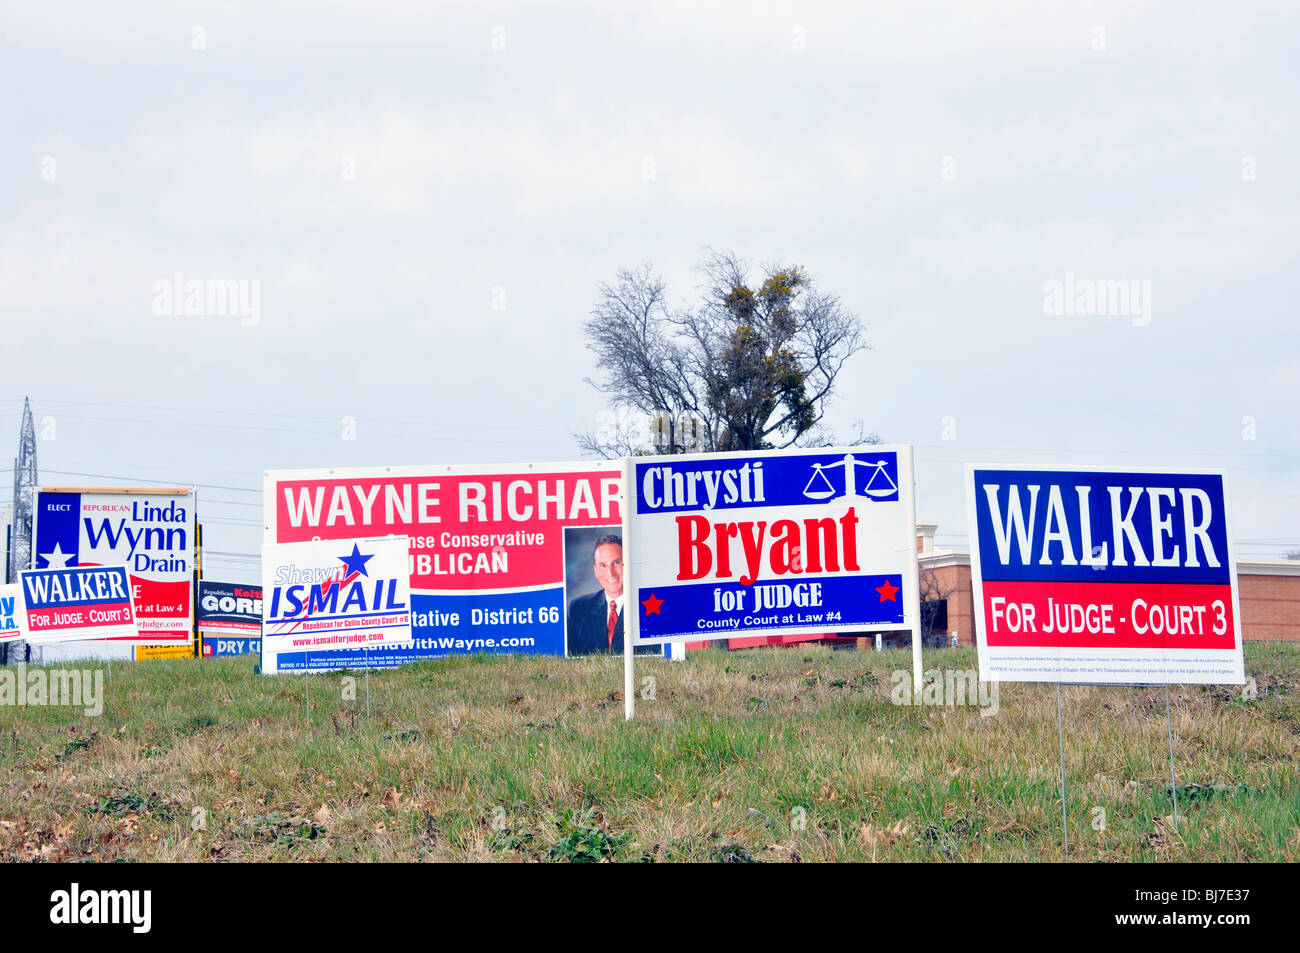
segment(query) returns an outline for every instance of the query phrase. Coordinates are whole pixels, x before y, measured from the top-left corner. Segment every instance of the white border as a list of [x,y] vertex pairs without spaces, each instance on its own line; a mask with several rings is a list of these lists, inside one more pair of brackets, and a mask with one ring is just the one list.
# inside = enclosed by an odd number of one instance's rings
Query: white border
[[[133,598],[128,597],[127,602],[131,616],[128,622],[119,624],[78,626],[72,629],[61,629],[32,632],[30,621],[31,606],[25,600],[26,575],[38,573],[67,573],[121,570],[125,577],[127,590],[130,590],[130,572],[124,565],[110,566],[81,566],[24,570],[19,573],[19,584],[24,588],[23,601],[26,617],[25,640],[35,646],[68,646],[74,643],[109,642],[133,648],[141,642],[129,633],[139,635]],[[88,635],[85,630],[119,634]],[[187,644],[177,640],[167,644],[182,645]]]
[[[279,542],[275,537],[278,532],[276,489],[278,483],[301,480],[332,480],[459,476],[493,476],[528,473],[542,475],[557,474],[577,476],[593,472],[622,472],[622,460],[594,459],[574,462],[411,465],[362,467],[338,467],[265,470],[263,474],[264,545]],[[464,590],[410,588],[411,595],[433,596],[456,595],[495,595],[537,591],[555,588],[555,584],[539,584],[531,586]],[[549,657],[569,658],[567,636],[567,550],[565,531],[570,528],[581,529],[596,527],[564,527],[559,528],[561,545],[561,578],[559,584],[564,604],[561,617],[563,655]],[[273,665],[268,672],[265,645],[262,641],[261,670],[268,675],[280,671]],[[430,655],[430,659],[453,656]],[[627,615],[625,611],[625,640],[627,631]],[[519,653],[499,652],[500,656]],[[599,526],[617,525],[604,523]]]
[[[1237,563],[1232,533],[1231,505],[1227,469],[1214,467],[1194,468],[1160,466],[1138,467],[1132,466],[1028,464],[966,463],[964,477],[967,502],[968,535],[974,620],[979,669],[981,681],[1057,682],[1060,678],[1009,678],[1001,674],[994,678],[989,677],[986,666],[989,651],[985,627],[982,571],[978,536],[977,499],[974,475],[976,470],[1028,471],[1073,473],[1160,474],[1220,477],[1223,501],[1225,540],[1227,550],[1236,640],[1234,650],[1244,674],[1244,630],[1240,609]],[[1070,682],[1076,684],[1243,684],[1239,682],[1217,683],[1170,681],[1155,681],[1145,678],[1122,678],[1106,681]],[[1142,675],[1155,675],[1160,673],[1143,671]],[[1083,653],[1086,648],[1072,649]]]
[[[122,653],[100,653],[104,649],[113,646],[123,646],[132,651],[135,645],[195,645],[196,618],[198,594],[195,576],[199,559],[197,486],[153,487],[68,487],[48,485],[35,487],[33,495],[33,525],[29,569],[36,570],[35,563],[38,557],[36,541],[39,537],[40,497],[41,492],[73,494],[83,497],[88,495],[117,496],[128,498],[134,495],[160,494],[173,498],[187,495],[192,502],[189,524],[189,562],[190,614],[187,640],[173,637],[159,641],[156,633],[139,631],[138,622],[133,623],[137,636],[117,636],[72,640],[43,644],[68,647],[70,651],[85,652],[80,655],[69,655],[70,658],[122,658]],[[78,513],[78,539],[80,539],[82,514]],[[132,660],[135,654],[129,650],[124,657]],[[128,582],[131,576],[130,567],[123,566],[127,569]],[[71,648],[85,642],[83,648]],[[132,612],[135,616],[135,607],[132,599]],[[109,490],[126,492],[104,492]]]
[[[640,550],[633,548],[632,518],[648,515],[633,512],[638,498],[633,482],[636,465],[653,460],[662,463],[747,459],[758,457],[787,458],[818,455],[895,453],[898,463],[898,505],[903,508],[911,526],[908,550],[908,566],[901,572],[903,621],[894,629],[881,625],[839,625],[835,630],[865,635],[879,631],[911,631],[917,656],[920,650],[919,565],[916,549],[915,508],[915,480],[912,446],[907,444],[858,445],[692,454],[650,458],[644,457],[628,458],[624,474],[625,496],[623,514],[624,553],[640,554]],[[770,637],[804,635],[823,635],[832,627],[828,624],[793,628],[727,629],[644,638],[639,635],[639,611],[635,646],[754,637]],[[630,564],[625,557],[624,588],[635,598],[638,594],[634,583],[629,583],[629,572],[636,563],[644,562],[643,557]]]

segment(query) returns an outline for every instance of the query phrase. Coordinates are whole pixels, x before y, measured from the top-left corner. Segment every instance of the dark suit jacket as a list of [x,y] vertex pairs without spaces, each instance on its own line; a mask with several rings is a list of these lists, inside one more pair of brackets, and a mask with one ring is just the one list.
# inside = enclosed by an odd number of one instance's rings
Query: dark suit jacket
[[[596,654],[622,654],[624,650],[624,615],[620,611],[613,635],[612,646],[607,641],[606,628],[610,602],[601,589],[594,593],[576,598],[569,603],[567,652],[569,656]],[[634,651],[634,655],[659,656],[664,654],[660,645],[638,646]]]
[[623,613],[619,613],[611,647],[607,640],[608,601],[602,589],[593,593],[573,599],[569,604],[567,652],[570,656],[603,653],[623,653]]

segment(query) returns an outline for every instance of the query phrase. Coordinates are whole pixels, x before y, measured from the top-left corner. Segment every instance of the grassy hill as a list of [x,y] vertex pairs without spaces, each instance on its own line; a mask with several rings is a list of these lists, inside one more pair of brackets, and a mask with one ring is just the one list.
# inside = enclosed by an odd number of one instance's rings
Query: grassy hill
[[[911,653],[792,648],[692,654],[685,663],[638,659],[638,684],[655,697],[638,699],[638,720],[623,722],[621,659],[578,660],[470,657],[371,674],[371,716],[366,717],[364,679],[356,672],[354,700],[345,673],[310,677],[311,725],[305,721],[303,677],[253,675],[251,660],[118,663],[105,673],[103,715],[91,718],[76,708],[0,706],[0,857],[9,860],[507,860],[732,861],[1063,860],[1055,686],[1001,685],[996,715],[972,705],[900,706],[893,703],[896,670],[909,670]],[[1300,645],[1251,644],[1246,659],[1259,693],[1246,701],[1235,688],[1176,687],[1172,696],[1181,827],[1172,823],[1164,689],[1063,687],[1071,853],[1073,860],[1300,860]],[[926,651],[927,668],[975,669],[973,650]]]

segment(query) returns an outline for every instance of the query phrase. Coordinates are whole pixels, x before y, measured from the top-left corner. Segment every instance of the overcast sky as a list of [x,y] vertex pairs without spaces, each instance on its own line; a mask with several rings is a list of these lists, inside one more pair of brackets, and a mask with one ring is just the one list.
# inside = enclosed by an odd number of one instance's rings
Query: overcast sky
[[[828,422],[845,433],[858,418],[888,441],[916,444],[919,518],[938,521],[941,545],[964,546],[964,461],[1227,467],[1239,555],[1277,555],[1300,546],[1300,337],[1295,310],[1300,229],[1296,123],[1299,20],[1296,3],[824,3],[504,3],[356,2],[0,3],[0,299],[6,355],[0,398],[0,451],[16,441],[23,395],[33,398],[42,483],[198,482],[208,550],[256,554],[265,468],[577,459],[573,432],[596,426],[602,402],[583,378],[597,374],[581,335],[598,286],[620,267],[652,262],[680,302],[694,298],[694,266],[707,246],[802,266],[864,321],[873,348],[847,366]],[[256,324],[237,315],[159,316],[154,285],[176,276],[261,283]],[[1081,281],[1131,281],[1140,295],[1123,315],[1054,314],[1045,285]],[[254,582],[256,563],[222,555],[207,563],[212,577]]]

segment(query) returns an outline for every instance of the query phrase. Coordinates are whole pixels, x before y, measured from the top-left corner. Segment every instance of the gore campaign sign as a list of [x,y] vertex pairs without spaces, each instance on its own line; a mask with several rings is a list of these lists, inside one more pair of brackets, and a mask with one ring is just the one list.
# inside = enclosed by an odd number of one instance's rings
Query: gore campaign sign
[[1243,683],[1244,669],[1235,559],[1231,544],[1224,473],[1207,471],[968,466],[967,483],[974,602],[981,680],[1107,683]]
[[195,536],[195,496],[192,490],[67,491],[42,487],[36,493],[33,556],[34,569],[53,569],[69,567],[124,566],[129,574],[136,621],[129,638],[145,642],[190,641],[192,637],[192,602]]
[[[489,652],[566,655],[565,529],[603,527],[617,533],[622,517],[619,501],[622,481],[618,461],[591,461],[574,464],[525,464],[486,466],[421,466],[267,472],[265,482],[266,543],[397,534],[408,536],[413,641],[411,646],[369,651],[369,665],[395,665],[453,654]],[[358,649],[352,651],[351,664],[364,664]]]
[[197,615],[198,627],[205,635],[232,635],[256,638],[260,636],[262,620],[262,590],[260,585],[253,586],[200,580]]
[[341,669],[358,660],[352,653],[360,649],[360,665],[370,649],[410,645],[411,627],[407,537],[372,538],[263,545],[263,619],[262,636],[263,672]]
[[636,604],[636,643],[722,638],[748,634],[789,635],[916,628],[918,595],[911,448],[907,446],[869,447],[694,455],[627,461],[631,505],[625,523],[628,575]]
[[25,608],[22,596],[22,588],[20,584],[0,585],[0,643],[10,642],[24,638],[25,616]]
[[32,643],[41,644],[105,638],[137,637],[128,573],[124,567],[114,566],[22,571],[20,575],[26,609],[27,638]]

